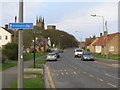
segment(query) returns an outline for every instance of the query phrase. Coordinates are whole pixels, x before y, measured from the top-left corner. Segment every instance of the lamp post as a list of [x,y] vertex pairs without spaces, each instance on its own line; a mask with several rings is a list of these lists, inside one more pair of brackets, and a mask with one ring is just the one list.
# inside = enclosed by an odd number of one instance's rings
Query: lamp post
[[38,38],[34,36],[34,54],[33,52],[34,56],[34,69],[35,67],[35,52],[36,54],[35,46],[35,42]]
[[[95,15],[90,15],[93,17],[101,17],[103,20],[103,36],[104,34],[104,30],[105,32],[104,27],[104,25],[105,21],[104,16],[102,16],[94,14]],[[103,38],[103,48],[105,45],[104,44],[104,40],[105,36]],[[104,49],[103,54],[105,54],[105,50]],[[103,55],[103,57],[104,57],[104,56]]]
[[[82,48],[81,41],[82,43],[82,33],[81,31],[80,43],[80,47]],[[80,31],[75,31],[76,33]]]
[[62,35],[60,36],[58,42],[59,40],[59,50],[61,47],[61,38],[65,35]]

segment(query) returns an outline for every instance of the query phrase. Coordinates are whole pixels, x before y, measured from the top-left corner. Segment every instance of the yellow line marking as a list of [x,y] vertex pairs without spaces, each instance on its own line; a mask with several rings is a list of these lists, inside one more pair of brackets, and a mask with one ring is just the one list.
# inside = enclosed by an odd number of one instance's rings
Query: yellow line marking
[[93,75],[89,75],[91,77],[95,77]]
[[113,87],[117,87],[117,86],[110,83],[106,83],[109,85]]

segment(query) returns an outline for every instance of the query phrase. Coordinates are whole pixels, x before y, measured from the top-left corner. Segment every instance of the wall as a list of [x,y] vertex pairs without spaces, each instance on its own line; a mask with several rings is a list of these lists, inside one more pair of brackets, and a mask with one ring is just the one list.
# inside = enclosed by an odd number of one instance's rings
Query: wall
[[[11,34],[2,28],[0,26],[0,36],[2,36],[2,39],[0,39],[0,47],[3,47],[1,46],[7,44],[7,43],[12,41],[11,36]],[[6,40],[5,38],[7,35],[8,39]]]

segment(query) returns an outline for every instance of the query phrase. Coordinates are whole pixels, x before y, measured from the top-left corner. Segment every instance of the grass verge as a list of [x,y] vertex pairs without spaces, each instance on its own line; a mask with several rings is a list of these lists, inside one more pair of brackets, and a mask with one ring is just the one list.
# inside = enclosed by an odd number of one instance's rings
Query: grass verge
[[41,59],[36,61],[35,63],[40,64],[45,64],[46,63],[46,59],[45,61],[46,57],[45,57],[41,58]]
[[[24,88],[45,88],[43,77],[43,75],[39,73],[24,73],[24,75],[36,75],[36,77],[34,78],[24,78]],[[17,80],[14,82],[13,83],[10,87],[11,88],[17,88]]]
[[120,60],[120,55],[108,55],[107,57],[103,57],[103,55],[99,54],[93,54],[94,57],[99,58],[109,59],[116,60]]
[[2,64],[1,62],[0,67],[0,71],[2,71],[11,67],[16,66],[16,64],[8,63],[4,63]]
[[[45,67],[40,65],[35,65],[35,68],[43,69]],[[34,68],[34,65],[32,65],[28,68]]]

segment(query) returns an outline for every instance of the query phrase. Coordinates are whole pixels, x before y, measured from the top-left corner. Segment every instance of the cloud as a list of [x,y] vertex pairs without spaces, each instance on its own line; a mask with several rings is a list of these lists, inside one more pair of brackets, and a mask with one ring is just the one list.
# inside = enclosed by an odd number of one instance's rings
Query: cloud
[[[111,32],[117,32],[117,26],[118,14],[118,10],[117,3],[104,3],[103,5],[101,2],[99,6],[93,6],[83,10],[84,11],[80,11],[79,9],[75,11],[73,11],[71,15],[66,15],[66,17],[57,23],[58,28],[65,30],[70,33],[71,33],[75,34],[74,30],[75,31],[83,32],[84,36],[83,34],[83,38],[84,38],[91,35],[99,35],[98,33],[102,32],[102,20],[103,22],[102,18],[98,17],[92,17],[89,15],[94,14],[95,14],[104,16],[106,20],[107,20],[109,25],[108,26],[110,30],[108,31]],[[112,29],[112,30],[110,29],[111,27]]]

